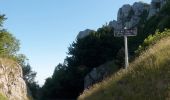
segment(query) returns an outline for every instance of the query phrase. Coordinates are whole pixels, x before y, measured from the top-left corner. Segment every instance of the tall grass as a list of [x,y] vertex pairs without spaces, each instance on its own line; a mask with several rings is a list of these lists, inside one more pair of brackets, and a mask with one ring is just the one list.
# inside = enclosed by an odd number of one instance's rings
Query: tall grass
[[122,69],[110,78],[100,83],[93,86],[89,89],[84,91],[84,93],[77,99],[80,100],[170,100],[170,38],[169,36],[165,38],[160,40],[150,47],[144,52],[133,62],[132,62],[127,70]]

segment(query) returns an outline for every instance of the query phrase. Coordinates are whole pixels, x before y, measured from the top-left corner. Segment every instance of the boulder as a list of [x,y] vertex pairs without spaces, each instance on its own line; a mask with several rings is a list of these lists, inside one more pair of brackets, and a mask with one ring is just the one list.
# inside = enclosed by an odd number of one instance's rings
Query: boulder
[[109,61],[111,62],[108,62],[98,67],[92,69],[92,71],[85,76],[84,81],[84,89],[86,89],[90,86],[98,82],[102,81],[102,80],[110,75],[112,75],[110,74],[117,70],[117,67],[113,65],[115,65],[113,61]]

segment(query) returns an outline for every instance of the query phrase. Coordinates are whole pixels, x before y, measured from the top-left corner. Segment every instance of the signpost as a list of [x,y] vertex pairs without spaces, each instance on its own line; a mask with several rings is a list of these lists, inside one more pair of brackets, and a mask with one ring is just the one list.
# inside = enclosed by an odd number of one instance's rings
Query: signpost
[[125,68],[126,70],[129,65],[128,58],[128,45],[127,41],[128,43],[127,38],[129,36],[136,36],[137,34],[137,28],[133,28],[132,30],[132,28],[128,29],[126,27],[123,29],[119,30],[115,30],[114,33],[115,38],[116,37],[120,37],[124,36],[125,50]]

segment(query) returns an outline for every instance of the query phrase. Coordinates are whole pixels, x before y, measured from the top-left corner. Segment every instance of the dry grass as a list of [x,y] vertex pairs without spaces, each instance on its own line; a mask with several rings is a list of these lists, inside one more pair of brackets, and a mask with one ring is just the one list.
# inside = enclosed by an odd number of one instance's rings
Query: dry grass
[[7,58],[0,58],[0,65],[3,65],[11,67],[14,66],[19,66],[17,62],[11,59]]
[[100,83],[95,85],[88,90],[85,90],[83,94],[77,99],[80,100],[170,100],[170,36],[159,41],[153,46],[151,47],[140,56],[135,61],[131,63],[129,68],[126,70],[123,69],[121,70],[110,78]]

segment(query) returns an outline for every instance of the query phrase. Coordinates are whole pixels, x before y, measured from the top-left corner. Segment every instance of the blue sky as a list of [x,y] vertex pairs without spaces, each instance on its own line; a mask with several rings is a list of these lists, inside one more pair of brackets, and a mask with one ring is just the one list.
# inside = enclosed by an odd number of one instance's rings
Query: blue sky
[[141,1],[145,2],[150,3],[151,0],[0,0],[0,14],[5,14],[8,19],[5,21],[4,26],[10,32],[18,39],[20,40],[21,44],[21,48],[20,53],[25,54],[28,58],[33,70],[37,72],[37,76],[36,80],[42,85],[47,77],[50,77],[58,63],[62,63],[67,54],[66,53],[69,46],[75,39],[78,33],[83,30],[87,29],[87,28],[95,30],[100,27],[107,22],[112,21],[110,20],[116,19],[118,9],[124,4],[131,4],[137,1]]

